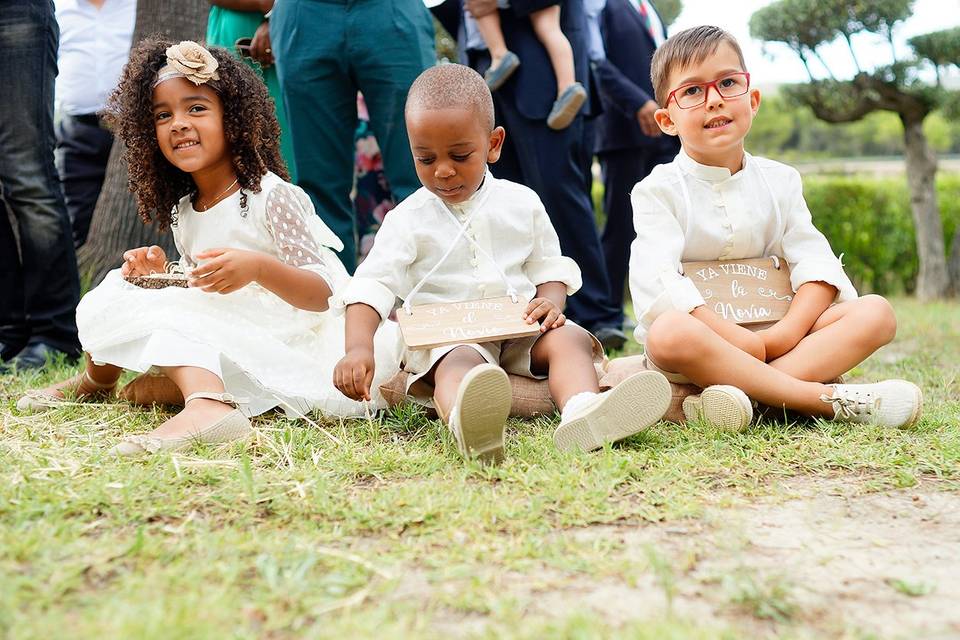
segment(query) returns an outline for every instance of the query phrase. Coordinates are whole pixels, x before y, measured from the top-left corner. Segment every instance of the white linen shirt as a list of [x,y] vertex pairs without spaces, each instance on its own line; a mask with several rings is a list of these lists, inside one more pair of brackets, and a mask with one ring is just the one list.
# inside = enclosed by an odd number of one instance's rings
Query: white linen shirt
[[[449,206],[424,187],[404,200],[385,217],[369,254],[357,269],[354,277],[333,300],[330,308],[341,313],[348,304],[363,303],[375,308],[383,320],[439,262],[468,218],[478,208],[468,224],[465,237],[461,237],[448,257],[427,280],[410,304],[446,303],[507,295],[507,286],[500,274],[501,270],[518,295],[529,300],[535,297],[537,285],[558,280],[566,285],[569,296],[581,287],[581,272],[573,260],[561,255],[558,237],[538,196],[527,187],[505,180],[496,179],[488,172],[480,189],[464,203]],[[466,236],[472,238],[484,251],[479,250]]]
[[857,293],[823,234],[814,226],[803,196],[800,174],[792,167],[767,159],[745,154],[743,168],[733,176],[727,168],[704,165],[692,160],[682,149],[673,162],[655,167],[649,176],[635,186],[631,193],[636,238],[632,245],[629,266],[629,285],[638,322],[634,337],[642,344],[650,326],[659,315],[668,310],[690,311],[706,303],[693,282],[681,274],[681,262],[742,259],[775,255],[785,258],[791,270],[791,286],[795,292],[805,282],[822,281],[838,288],[837,301],[856,299]]
[[129,57],[136,13],[136,0],[106,0],[99,9],[86,0],[55,0],[56,18],[60,28],[58,59],[59,72],[56,80],[55,97],[59,112],[71,115],[86,115],[102,111],[108,97],[116,86],[123,68]]

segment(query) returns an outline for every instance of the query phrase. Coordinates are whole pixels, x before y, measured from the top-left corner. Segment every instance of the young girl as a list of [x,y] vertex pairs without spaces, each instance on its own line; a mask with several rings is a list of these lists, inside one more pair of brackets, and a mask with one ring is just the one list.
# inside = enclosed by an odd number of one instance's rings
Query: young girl
[[[558,3],[529,13],[529,18],[534,32],[546,50],[551,62],[557,82],[557,98],[547,119],[548,127],[557,130],[564,129],[572,123],[587,97],[586,89],[575,79],[574,57],[570,43],[560,28],[561,9]],[[465,21],[469,32],[475,28],[485,43],[491,56],[491,64],[485,75],[486,84],[493,91],[502,86],[517,69],[521,62],[518,56],[507,49],[500,23],[498,10],[475,18],[465,11]],[[498,8],[509,8],[510,4],[507,0],[499,0]]]
[[[332,291],[346,282],[346,271],[331,249],[342,249],[339,239],[318,219],[305,192],[289,184],[278,150],[279,127],[266,89],[253,71],[221,49],[208,50],[195,43],[144,40],[134,51],[108,107],[118,135],[125,143],[131,186],[144,222],[155,219],[162,229],[171,226],[189,286],[145,290],[124,278],[164,272],[170,266],[160,246],[144,247],[125,252],[123,265],[83,298],[76,314],[87,361],[84,373],[51,387],[29,393],[17,403],[21,411],[52,407],[69,395],[84,399],[111,394],[123,369],[161,372],[177,385],[186,401],[184,409],[147,436],[129,436],[113,452],[128,455],[182,448],[193,441],[220,442],[241,438],[251,433],[249,417],[279,406],[295,415],[315,407],[333,415],[362,414],[362,405],[346,400],[331,384],[333,365],[342,353],[342,321],[325,313]],[[381,357],[386,376],[396,367],[387,337]]]

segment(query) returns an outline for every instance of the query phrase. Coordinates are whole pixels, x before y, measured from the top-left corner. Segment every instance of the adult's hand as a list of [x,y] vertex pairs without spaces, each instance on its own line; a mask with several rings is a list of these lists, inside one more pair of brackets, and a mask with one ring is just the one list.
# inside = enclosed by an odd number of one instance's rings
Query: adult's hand
[[648,100],[637,112],[637,119],[644,135],[651,137],[659,137],[662,133],[655,119],[654,114],[659,108],[656,102],[652,100]]
[[498,10],[497,0],[465,0],[465,7],[470,14],[475,18],[479,18],[492,13]]
[[251,41],[250,50],[250,54],[252,58],[259,62],[262,67],[270,67],[274,62],[274,56],[273,56],[269,30],[269,22],[263,21],[257,29]]

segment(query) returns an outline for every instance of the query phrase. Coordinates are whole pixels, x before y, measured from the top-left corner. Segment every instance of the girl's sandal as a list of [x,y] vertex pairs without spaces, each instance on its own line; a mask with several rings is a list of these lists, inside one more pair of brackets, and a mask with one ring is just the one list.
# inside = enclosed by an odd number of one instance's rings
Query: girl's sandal
[[[107,384],[96,382],[85,369],[80,375],[65,381],[58,386],[46,389],[29,391],[18,400],[16,405],[17,410],[23,413],[32,413],[41,412],[60,407],[74,405],[75,401],[68,400],[64,391],[71,388],[78,402],[94,396],[109,396],[117,385],[117,381]],[[94,389],[80,395],[79,390],[83,386]]]
[[[230,442],[248,437],[253,431],[250,421],[239,409],[235,409],[211,425],[183,436],[165,438],[146,435],[127,436],[117,445],[111,449],[110,453],[120,456],[132,456],[157,453],[161,451],[173,451],[186,448],[197,442],[214,444]],[[212,399],[235,407],[246,402],[247,398],[238,398],[229,393],[196,392],[190,395],[185,399],[184,405],[195,399]]]

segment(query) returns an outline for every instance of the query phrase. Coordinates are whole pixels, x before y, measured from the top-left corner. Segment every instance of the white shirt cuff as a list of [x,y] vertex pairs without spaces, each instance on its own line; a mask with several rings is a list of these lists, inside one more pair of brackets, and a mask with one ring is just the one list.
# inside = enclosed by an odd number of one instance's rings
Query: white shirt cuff
[[329,309],[338,315],[343,314],[348,305],[358,303],[367,304],[376,310],[381,317],[381,322],[389,316],[396,304],[396,295],[385,286],[375,279],[353,277],[343,289],[342,293],[334,296]]
[[821,281],[836,287],[838,291],[836,300],[841,302],[858,298],[858,294],[844,271],[840,259],[806,259],[793,266],[791,270],[791,286],[795,292],[805,283]]
[[524,265],[524,271],[531,282],[536,286],[548,282],[556,281],[564,283],[567,288],[567,296],[572,295],[578,291],[582,285],[581,271],[575,261],[565,256],[556,256],[534,260],[528,260]]

